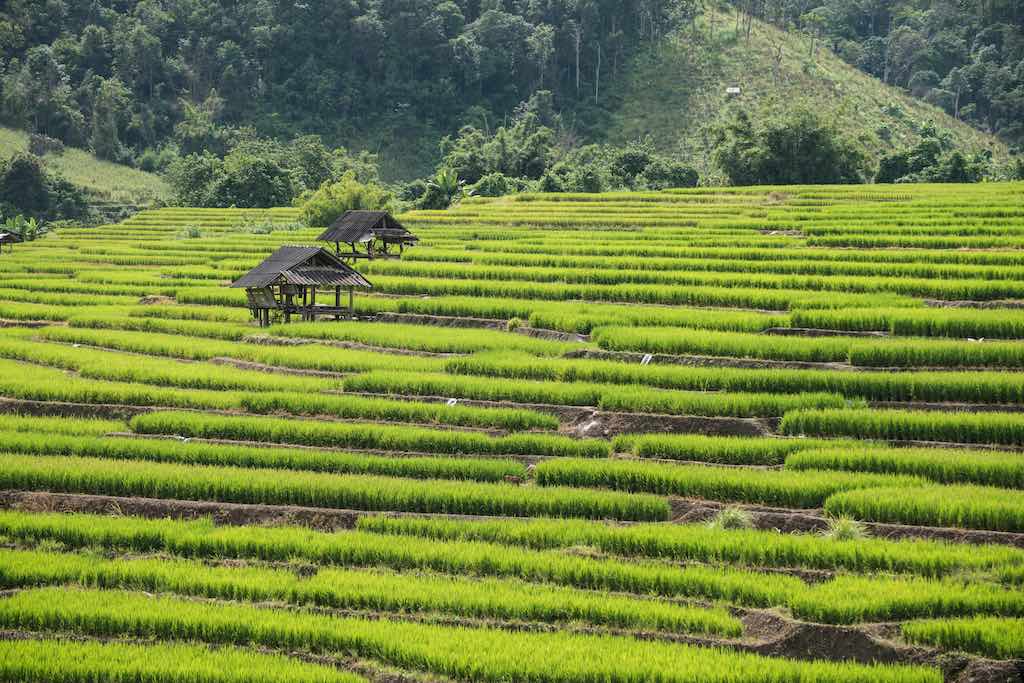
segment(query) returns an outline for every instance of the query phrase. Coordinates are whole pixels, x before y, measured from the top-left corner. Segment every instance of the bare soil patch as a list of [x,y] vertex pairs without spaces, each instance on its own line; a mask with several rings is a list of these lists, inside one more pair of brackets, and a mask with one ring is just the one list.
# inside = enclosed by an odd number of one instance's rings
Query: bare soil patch
[[962,300],[947,301],[932,299],[924,299],[925,306],[936,308],[963,308],[986,309],[998,309],[1002,308],[1011,309],[1019,309],[1024,308],[1024,301],[1020,300],[996,300],[984,301]]

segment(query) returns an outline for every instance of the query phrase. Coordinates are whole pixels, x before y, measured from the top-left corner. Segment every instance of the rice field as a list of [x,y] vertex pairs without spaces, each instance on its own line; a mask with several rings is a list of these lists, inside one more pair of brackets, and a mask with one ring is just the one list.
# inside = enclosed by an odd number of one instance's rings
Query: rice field
[[[688,682],[1017,682],[1024,660],[1024,205],[1024,182],[980,185],[744,188],[466,199],[452,209],[397,216],[421,241],[400,258],[358,262],[374,290],[355,296],[357,319],[254,324],[243,291],[227,287],[283,244],[313,244],[319,228],[245,233],[246,210],[165,208],[96,228],[66,227],[0,255],[0,631],[0,681],[118,682],[489,681],[496,683]],[[261,211],[260,219],[290,225],[296,209]],[[199,227],[199,238],[182,239],[184,225]]]

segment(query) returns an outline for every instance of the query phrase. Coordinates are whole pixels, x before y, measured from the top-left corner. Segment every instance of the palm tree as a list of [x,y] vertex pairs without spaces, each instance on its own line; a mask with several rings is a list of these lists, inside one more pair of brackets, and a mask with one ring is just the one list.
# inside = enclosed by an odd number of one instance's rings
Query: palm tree
[[433,179],[428,182],[428,188],[442,197],[445,201],[446,206],[450,206],[454,202],[462,196],[465,181],[459,179],[457,171],[449,168],[439,168]]

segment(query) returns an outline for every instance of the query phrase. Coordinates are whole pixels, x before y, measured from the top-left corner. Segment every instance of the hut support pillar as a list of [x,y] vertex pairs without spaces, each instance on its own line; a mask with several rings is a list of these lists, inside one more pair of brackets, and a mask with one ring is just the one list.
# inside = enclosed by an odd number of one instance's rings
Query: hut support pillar
[[[340,304],[341,298],[341,287],[336,285],[335,290],[335,308],[340,310],[341,302]],[[335,315],[335,320],[340,320],[340,313]]]
[[315,321],[316,319],[315,313],[316,299],[316,295],[317,291],[315,286],[310,288],[309,318],[310,321]]
[[354,309],[354,288],[350,287],[348,290],[349,296],[349,320],[355,320]]

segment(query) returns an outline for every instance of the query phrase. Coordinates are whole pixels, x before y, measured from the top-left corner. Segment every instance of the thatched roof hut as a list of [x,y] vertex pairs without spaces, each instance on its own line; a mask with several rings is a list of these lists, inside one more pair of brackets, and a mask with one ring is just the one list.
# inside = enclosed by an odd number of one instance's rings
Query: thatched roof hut
[[[343,258],[388,258],[394,256],[394,247],[398,246],[398,255],[408,246],[413,246],[419,239],[388,213],[384,211],[350,210],[340,217],[318,237],[317,241],[335,243],[336,253]],[[348,244],[352,252],[342,254],[340,243]]]
[[[340,318],[343,313],[354,316],[354,289],[372,289],[372,284],[350,266],[322,247],[283,246],[251,271],[232,283],[231,287],[246,289],[250,310],[263,327],[270,324],[270,310],[282,311],[287,323],[293,313],[301,314],[303,320],[313,320],[317,315],[326,314]],[[317,288],[335,288],[335,306],[316,306]],[[350,292],[347,310],[341,307],[341,291],[344,287]]]
[[[16,233],[8,232],[0,232],[0,252],[2,252],[4,244],[12,245],[16,243],[21,243],[23,240],[21,236]],[[13,246],[8,249],[13,251]]]

